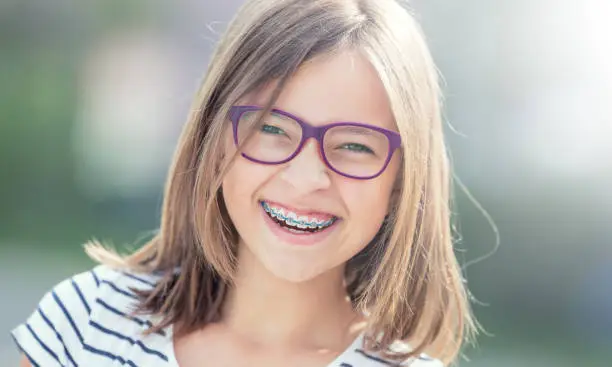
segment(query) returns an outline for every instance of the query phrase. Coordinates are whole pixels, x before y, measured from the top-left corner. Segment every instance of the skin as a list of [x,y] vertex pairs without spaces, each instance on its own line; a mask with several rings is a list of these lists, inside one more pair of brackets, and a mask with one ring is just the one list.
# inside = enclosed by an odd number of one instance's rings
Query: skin
[[[315,280],[320,276],[333,278],[339,287],[345,262],[365,247],[378,231],[388,209],[389,199],[398,168],[398,153],[394,156],[389,166],[382,175],[370,180],[360,180],[347,178],[330,171],[321,159],[317,142],[311,138],[294,160],[282,165],[264,165],[251,162],[241,157],[237,159],[222,184],[225,202],[232,220],[241,236],[240,259],[264,268],[275,277],[285,281],[292,287]],[[316,60],[302,67],[286,87],[274,106],[299,116],[311,124],[317,126],[339,121],[363,122],[391,130],[396,129],[385,91],[374,69],[359,53],[346,51],[338,55]],[[290,246],[270,231],[263,220],[259,203],[261,199],[277,202],[296,208],[331,213],[343,219],[326,239],[315,246]],[[243,104],[264,105],[272,87],[244,100]],[[234,153],[234,144],[227,144],[228,157]]]
[[[231,289],[223,309],[223,320],[176,341],[175,348],[177,359],[183,367],[197,366],[202,357],[218,366],[286,366],[289,360],[292,366],[325,366],[346,349],[362,329],[364,318],[352,309],[343,284],[343,275],[346,262],[366,246],[377,232],[388,210],[392,190],[399,168],[399,154],[395,154],[385,172],[373,180],[359,180],[347,178],[330,171],[321,159],[316,140],[309,140],[298,156],[284,165],[261,165],[239,157],[234,163],[223,182],[224,197],[229,214],[241,237],[239,245],[239,264],[235,286]],[[372,66],[357,52],[346,51],[314,60],[303,66],[289,82],[274,106],[292,113],[317,126],[337,121],[363,122],[392,130],[396,128],[384,88]],[[325,239],[312,246],[293,245],[279,239],[264,222],[259,200],[275,201],[296,208],[331,213],[342,219]],[[241,104],[265,105],[272,86],[244,99]],[[236,150],[227,131],[226,156],[231,156]]]
[[[293,160],[282,165],[262,165],[238,157],[223,182],[224,197],[230,216],[240,235],[238,268],[235,285],[230,291],[224,305],[222,321],[175,340],[175,356],[181,367],[202,366],[202,361],[215,366],[326,366],[347,348],[363,329],[364,317],[353,310],[345,290],[343,275],[346,262],[366,246],[378,231],[388,209],[392,190],[398,172],[399,158],[397,151],[383,174],[371,180],[359,180],[347,178],[330,171],[321,159],[316,141],[310,140]],[[315,126],[337,121],[362,122],[397,131],[384,88],[372,66],[357,52],[345,51],[323,58],[316,59],[303,66],[283,90],[275,106],[300,117]],[[263,199],[279,202],[292,207],[330,213],[341,218],[327,237],[313,246],[296,246],[280,240],[265,223],[259,202]],[[270,86],[240,103],[264,105],[271,90]],[[236,151],[228,128],[226,151],[228,158]],[[30,366],[25,358],[20,366]]]

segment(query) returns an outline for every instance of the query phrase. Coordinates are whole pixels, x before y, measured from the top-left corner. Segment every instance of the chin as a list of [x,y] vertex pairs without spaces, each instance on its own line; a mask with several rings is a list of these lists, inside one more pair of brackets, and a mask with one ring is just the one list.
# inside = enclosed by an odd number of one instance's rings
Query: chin
[[329,271],[329,269],[305,264],[294,264],[292,265],[288,262],[274,262],[274,264],[264,262],[264,267],[275,277],[282,280],[293,283],[303,283],[314,279]]

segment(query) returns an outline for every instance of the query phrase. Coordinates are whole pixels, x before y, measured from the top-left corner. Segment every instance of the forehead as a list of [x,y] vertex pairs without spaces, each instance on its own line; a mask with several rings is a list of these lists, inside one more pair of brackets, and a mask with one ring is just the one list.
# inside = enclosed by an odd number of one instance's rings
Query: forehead
[[[320,125],[336,121],[342,121],[361,122],[397,131],[388,99],[387,94],[375,70],[368,60],[357,51],[343,51],[334,54],[316,58],[301,66],[294,76],[286,84],[274,106],[298,116],[315,125]],[[247,99],[251,104],[265,105],[275,86],[271,83]]]

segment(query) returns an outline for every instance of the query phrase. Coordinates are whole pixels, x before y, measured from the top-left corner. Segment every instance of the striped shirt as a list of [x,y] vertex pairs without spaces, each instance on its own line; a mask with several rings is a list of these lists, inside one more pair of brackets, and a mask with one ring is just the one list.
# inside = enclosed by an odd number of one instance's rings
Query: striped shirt
[[[114,270],[104,266],[98,266],[92,270],[79,274],[60,283],[45,295],[32,315],[22,324],[13,330],[12,336],[20,350],[34,367],[119,366],[178,367],[173,348],[172,327],[168,327],[158,333],[143,335],[143,331],[160,320],[156,316],[148,315],[131,316],[137,301],[131,289],[151,289],[159,278],[151,274],[135,274]],[[362,335],[327,367],[382,367],[387,366],[442,367],[442,363],[425,355],[398,365],[361,349]]]

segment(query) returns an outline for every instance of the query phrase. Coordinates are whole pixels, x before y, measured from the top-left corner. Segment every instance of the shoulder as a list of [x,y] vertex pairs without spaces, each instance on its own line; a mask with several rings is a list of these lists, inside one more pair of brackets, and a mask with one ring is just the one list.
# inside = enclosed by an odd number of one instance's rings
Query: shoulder
[[425,354],[422,354],[417,357],[409,360],[401,364],[401,366],[414,367],[444,367],[444,364],[439,360],[431,357]]
[[377,354],[365,351],[361,349],[356,349],[346,362],[344,360],[338,367],[382,367],[386,366],[403,367],[444,367],[443,363],[439,360],[428,356],[424,354],[419,355],[400,362],[385,358]]
[[[409,359],[401,363],[400,366],[413,367],[444,367],[444,365],[441,361],[430,356],[425,353],[422,353],[417,356]],[[393,352],[398,353],[407,353],[413,349],[407,342],[398,341],[394,343],[388,348]]]
[[[444,364],[439,360],[431,357],[423,353],[415,357],[409,358],[403,361],[392,360],[378,353],[367,351],[363,348],[363,335],[361,335],[341,357],[339,362],[338,367],[383,367],[387,366],[400,367],[444,367]],[[397,342],[392,344],[389,348],[389,353],[399,353],[403,354],[409,352],[413,349],[407,343]]]
[[143,346],[139,352],[154,351],[141,341],[145,338],[142,333],[153,323],[149,316],[136,317],[133,312],[138,304],[134,289],[151,289],[160,278],[152,274],[138,274],[112,269],[106,266],[98,266],[91,270],[78,274],[62,281],[45,294],[29,318],[23,323],[13,330],[12,335],[21,352],[29,358],[33,366],[60,365],[79,365],[87,358],[88,365],[96,365],[96,357],[100,364],[110,362],[109,359],[130,365],[131,360],[126,357],[127,348]]

